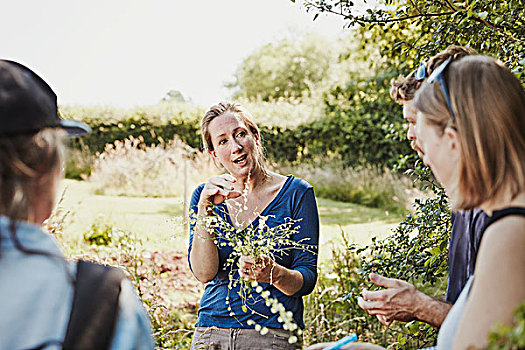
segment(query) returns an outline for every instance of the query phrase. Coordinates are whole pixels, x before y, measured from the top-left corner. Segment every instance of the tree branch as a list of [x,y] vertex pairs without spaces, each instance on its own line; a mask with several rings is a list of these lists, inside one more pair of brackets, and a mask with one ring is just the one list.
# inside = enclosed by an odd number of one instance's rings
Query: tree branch
[[497,27],[486,20],[482,18],[478,17],[473,18],[477,21],[482,23],[494,30],[499,32],[505,36],[510,40],[514,42],[516,42],[520,40],[511,35],[507,33],[501,28]]
[[320,5],[315,4],[309,1],[305,1],[305,6],[311,7],[315,8],[321,12],[326,12],[334,14],[340,16],[342,16],[346,19],[353,19],[357,22],[366,23],[389,23],[400,22],[411,19],[415,18],[424,17],[433,17],[446,16],[454,14],[456,12],[432,13],[422,13],[398,18],[378,19],[372,19],[363,17],[355,16],[351,14],[343,14],[341,6],[340,8],[340,12],[338,12]]

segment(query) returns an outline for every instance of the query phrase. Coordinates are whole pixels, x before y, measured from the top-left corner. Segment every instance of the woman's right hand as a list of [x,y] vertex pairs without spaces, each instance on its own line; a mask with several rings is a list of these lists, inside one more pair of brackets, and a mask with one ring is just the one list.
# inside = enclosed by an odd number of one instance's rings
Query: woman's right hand
[[236,178],[229,174],[224,174],[210,178],[202,190],[200,199],[199,204],[199,210],[205,209],[204,210],[208,209],[211,205],[215,205],[223,203],[226,199],[235,198],[241,196],[241,192],[235,190],[234,183],[236,182]]

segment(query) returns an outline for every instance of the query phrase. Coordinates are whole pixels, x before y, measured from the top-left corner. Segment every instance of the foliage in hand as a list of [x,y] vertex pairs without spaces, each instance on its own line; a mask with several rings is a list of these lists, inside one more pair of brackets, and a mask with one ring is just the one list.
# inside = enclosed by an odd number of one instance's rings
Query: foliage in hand
[[237,69],[234,75],[234,81],[226,86],[235,90],[234,98],[244,97],[250,99],[260,99],[264,101],[269,101],[283,97],[299,98],[310,94],[314,87],[326,78],[331,59],[330,44],[325,40],[313,34],[309,34],[299,39],[295,38],[286,38],[274,43],[269,43],[264,45],[244,59]]
[[[423,0],[405,1],[383,0],[376,6],[369,8],[364,12],[358,10],[352,0],[305,0],[304,4],[308,12],[316,13],[314,19],[321,13],[328,13],[343,17],[348,27],[359,25],[363,34],[373,29],[376,40],[381,45],[383,54],[388,58],[409,59],[431,56],[453,44],[471,47],[484,54],[490,54],[504,62],[525,83],[524,67],[525,63],[525,4],[520,0],[493,1],[489,0],[459,1],[448,1]],[[391,40],[381,40],[387,37]]]

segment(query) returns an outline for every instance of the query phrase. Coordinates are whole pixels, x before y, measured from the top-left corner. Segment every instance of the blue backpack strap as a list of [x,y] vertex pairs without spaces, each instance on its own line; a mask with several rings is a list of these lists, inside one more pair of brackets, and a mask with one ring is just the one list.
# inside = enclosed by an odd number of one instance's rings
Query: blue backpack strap
[[118,268],[96,264],[84,261],[78,261],[75,288],[71,313],[62,349],[69,350],[81,349],[85,350],[98,349],[102,350],[110,348],[118,314],[119,298],[121,282],[124,277],[124,272]]

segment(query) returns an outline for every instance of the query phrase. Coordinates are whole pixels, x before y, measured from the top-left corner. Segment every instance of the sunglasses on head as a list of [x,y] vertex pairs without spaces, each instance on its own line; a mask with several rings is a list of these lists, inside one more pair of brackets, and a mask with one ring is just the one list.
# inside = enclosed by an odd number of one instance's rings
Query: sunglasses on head
[[421,81],[426,78],[428,83],[433,83],[438,82],[442,93],[445,99],[450,113],[453,121],[455,119],[455,115],[453,111],[451,106],[451,102],[446,86],[443,75],[443,73],[453,59],[449,58],[445,61],[434,70],[430,76],[428,76],[425,61],[422,61],[416,71],[414,76],[417,81]]

